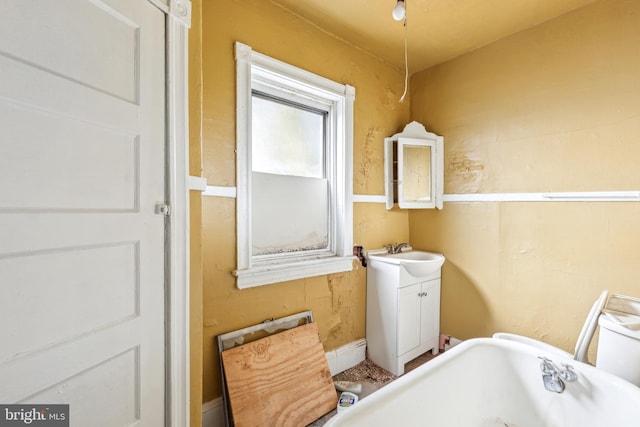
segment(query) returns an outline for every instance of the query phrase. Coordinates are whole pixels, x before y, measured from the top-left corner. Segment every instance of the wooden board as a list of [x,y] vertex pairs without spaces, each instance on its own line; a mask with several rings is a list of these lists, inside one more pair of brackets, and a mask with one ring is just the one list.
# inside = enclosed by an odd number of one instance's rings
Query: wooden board
[[314,322],[279,333],[222,352],[222,357],[231,409],[235,426],[239,427],[256,426],[305,426],[335,408],[337,403],[337,397],[324,351]]

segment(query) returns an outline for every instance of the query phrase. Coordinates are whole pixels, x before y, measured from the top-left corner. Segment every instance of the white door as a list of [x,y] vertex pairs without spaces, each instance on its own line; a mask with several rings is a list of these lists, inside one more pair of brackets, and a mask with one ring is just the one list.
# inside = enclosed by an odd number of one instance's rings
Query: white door
[[164,217],[154,212],[155,204],[165,199],[165,105],[164,14],[145,0],[0,0],[0,403],[69,404],[71,426],[162,426],[165,412],[164,347]]

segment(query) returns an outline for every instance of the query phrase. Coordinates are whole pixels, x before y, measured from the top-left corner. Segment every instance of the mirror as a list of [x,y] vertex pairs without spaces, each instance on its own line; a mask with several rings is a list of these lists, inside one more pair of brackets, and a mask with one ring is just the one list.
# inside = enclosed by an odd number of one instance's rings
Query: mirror
[[431,171],[436,166],[431,164],[435,157],[431,155],[433,143],[424,140],[403,138],[399,138],[397,147],[398,153],[398,166],[397,171],[398,193],[398,202],[401,208],[411,207],[412,204],[417,203],[432,202],[432,196],[435,192],[432,188],[434,182],[431,178]]
[[435,208],[442,209],[443,177],[443,137],[427,132],[423,125],[412,121],[402,132],[385,139],[385,170],[387,209],[391,209],[396,202],[400,208]]

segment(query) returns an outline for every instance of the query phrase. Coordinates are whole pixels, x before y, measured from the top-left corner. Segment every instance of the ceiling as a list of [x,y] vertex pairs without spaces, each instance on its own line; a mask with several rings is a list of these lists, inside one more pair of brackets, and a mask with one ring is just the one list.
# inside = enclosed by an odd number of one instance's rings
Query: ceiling
[[[412,73],[456,57],[507,36],[529,28],[595,1],[591,0],[406,0],[409,68]],[[391,13],[397,0],[271,0],[276,4],[300,16],[306,20],[401,69],[404,69],[404,23],[393,20]]]

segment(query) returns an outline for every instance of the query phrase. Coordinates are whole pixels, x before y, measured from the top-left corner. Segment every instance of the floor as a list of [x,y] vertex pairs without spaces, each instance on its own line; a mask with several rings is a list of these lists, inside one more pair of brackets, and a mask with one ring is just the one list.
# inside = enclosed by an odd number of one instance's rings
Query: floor
[[[333,377],[333,381],[348,381],[360,383],[362,386],[362,391],[358,394],[359,400],[374,392],[394,380],[398,377],[376,365],[367,358],[363,362]],[[406,373],[437,357],[428,352],[405,364],[405,373]],[[315,427],[322,426],[337,413],[335,409],[306,427]],[[338,396],[341,393],[337,392]]]

